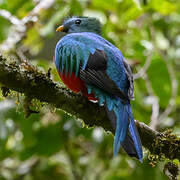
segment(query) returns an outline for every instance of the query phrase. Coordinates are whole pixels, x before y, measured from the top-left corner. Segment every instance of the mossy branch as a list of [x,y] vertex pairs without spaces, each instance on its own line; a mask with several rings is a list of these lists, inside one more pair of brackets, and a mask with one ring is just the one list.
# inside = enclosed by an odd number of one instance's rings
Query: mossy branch
[[[103,127],[107,131],[114,132],[108,119],[104,108],[99,106],[95,103],[90,102],[84,97],[79,94],[75,94],[69,90],[52,81],[48,75],[41,72],[35,67],[26,62],[18,66],[16,63],[10,63],[0,54],[0,83],[5,87],[18,92],[23,93],[30,98],[35,98],[43,102],[46,102],[71,114],[78,118],[82,119],[87,126],[91,127],[95,126],[99,126]],[[171,160],[176,159],[180,160],[180,138],[175,135],[168,133],[160,133],[153,130],[149,127],[143,123],[136,121],[136,123],[142,142],[143,146],[149,150],[153,154],[170,159]]]

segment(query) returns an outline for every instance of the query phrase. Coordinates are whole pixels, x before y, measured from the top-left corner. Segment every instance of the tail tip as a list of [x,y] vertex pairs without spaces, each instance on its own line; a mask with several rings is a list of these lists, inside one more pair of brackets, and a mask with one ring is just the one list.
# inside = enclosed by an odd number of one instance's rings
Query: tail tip
[[118,152],[114,147],[113,155],[113,159],[114,158],[117,156]]
[[143,163],[143,158],[141,158],[139,159],[140,163]]

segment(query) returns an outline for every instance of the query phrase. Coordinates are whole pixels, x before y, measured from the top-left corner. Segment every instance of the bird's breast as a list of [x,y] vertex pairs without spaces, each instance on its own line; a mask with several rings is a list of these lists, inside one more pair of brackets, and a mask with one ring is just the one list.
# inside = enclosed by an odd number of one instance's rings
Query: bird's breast
[[93,101],[97,100],[94,95],[94,93],[88,94],[88,92],[84,82],[78,77],[76,77],[74,72],[72,72],[71,77],[68,72],[67,74],[67,76],[64,70],[62,74],[60,72],[59,75],[64,84],[70,89],[74,92],[77,93],[81,92],[84,96],[88,97],[89,100],[93,100]]

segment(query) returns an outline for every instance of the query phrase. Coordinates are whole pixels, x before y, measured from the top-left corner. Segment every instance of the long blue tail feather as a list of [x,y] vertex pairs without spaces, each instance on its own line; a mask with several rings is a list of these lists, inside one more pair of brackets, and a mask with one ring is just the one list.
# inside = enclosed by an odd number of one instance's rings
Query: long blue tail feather
[[114,156],[116,156],[119,150],[121,145],[122,145],[123,149],[132,157],[136,157],[137,158],[142,162],[143,155],[142,151],[142,147],[138,132],[135,124],[131,110],[131,106],[128,102],[127,104],[119,103],[117,107],[116,105],[113,109],[114,110],[109,110],[109,109],[106,103],[106,108],[108,115],[109,118],[114,129],[116,129],[115,133],[114,142],[113,149],[114,147]]
[[129,127],[125,138],[123,142],[122,141],[122,146],[125,151],[126,151],[128,155],[132,157],[136,157],[138,159],[140,158],[138,157],[136,149],[131,135],[129,131]]
[[121,144],[124,140],[125,139],[128,126],[129,122],[129,116],[128,109],[127,105],[121,103],[116,109],[115,107],[115,113],[117,118],[116,125],[116,129],[115,133],[113,149],[114,151],[114,156],[116,156],[120,148]]
[[137,129],[136,125],[134,121],[134,119],[132,113],[130,103],[129,105],[129,109],[130,119],[129,130],[135,146],[136,152],[137,152],[138,158],[140,161],[141,162],[142,162],[143,154],[142,150],[142,146],[141,142]]

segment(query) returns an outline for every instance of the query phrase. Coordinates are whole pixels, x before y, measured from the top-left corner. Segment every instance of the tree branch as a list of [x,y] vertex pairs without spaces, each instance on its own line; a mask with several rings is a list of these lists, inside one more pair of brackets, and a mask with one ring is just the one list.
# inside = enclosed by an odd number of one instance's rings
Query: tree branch
[[[35,98],[43,102],[46,102],[51,104],[58,108],[59,108],[78,118],[82,119],[87,126],[91,127],[95,126],[99,126],[103,127],[106,131],[110,131],[114,134],[114,131],[106,115],[104,107],[99,107],[97,103],[90,102],[84,97],[79,94],[75,94],[66,88],[55,83],[50,79],[48,75],[41,72],[35,67],[31,65],[26,62],[18,66],[16,63],[8,63],[6,59],[0,54],[0,83],[7,88],[11,89],[18,92],[23,93],[30,98]],[[169,159],[180,159],[180,139],[175,135],[168,133],[160,133],[153,130],[143,123],[136,121],[136,122],[143,146],[148,149],[151,153],[159,156],[160,157],[165,157]]]

